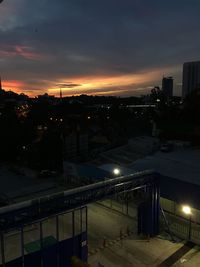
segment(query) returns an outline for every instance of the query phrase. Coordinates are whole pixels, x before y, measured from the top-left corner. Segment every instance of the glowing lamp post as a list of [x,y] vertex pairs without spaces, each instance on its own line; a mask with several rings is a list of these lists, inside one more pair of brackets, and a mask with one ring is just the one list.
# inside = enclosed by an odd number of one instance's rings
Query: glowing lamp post
[[117,176],[118,175],[119,175],[121,171],[120,170],[119,168],[116,168],[113,170],[113,174]]
[[188,239],[191,240],[191,218],[192,212],[191,211],[191,207],[187,205],[183,205],[185,206],[182,206],[182,212],[187,215],[189,216],[189,228]]
[[183,206],[182,209],[183,213],[185,213],[187,215],[191,215],[191,208],[188,206]]

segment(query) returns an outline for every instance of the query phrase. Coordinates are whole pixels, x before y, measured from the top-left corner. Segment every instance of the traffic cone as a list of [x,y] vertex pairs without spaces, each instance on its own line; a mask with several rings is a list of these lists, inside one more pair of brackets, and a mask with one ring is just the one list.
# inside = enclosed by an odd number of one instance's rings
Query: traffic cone
[[123,236],[122,229],[120,229],[120,238],[121,240]]
[[130,234],[130,229],[128,225],[127,227],[127,233],[128,237]]
[[104,237],[103,242],[103,247],[106,247],[106,239]]

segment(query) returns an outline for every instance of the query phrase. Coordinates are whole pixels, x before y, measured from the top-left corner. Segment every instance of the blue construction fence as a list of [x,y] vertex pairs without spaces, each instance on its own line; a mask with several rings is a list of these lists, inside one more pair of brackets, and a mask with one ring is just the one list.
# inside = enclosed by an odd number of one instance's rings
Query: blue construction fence
[[16,229],[11,232],[1,234],[1,250],[0,259],[1,267],[66,267],[71,266],[71,257],[76,256],[83,261],[87,262],[88,249],[87,240],[87,208],[85,207],[50,218],[30,225],[23,226],[20,230]]
[[142,202],[138,207],[138,234],[146,235],[147,236],[151,237],[155,236],[159,234],[159,224],[160,204],[160,177],[158,176],[154,179],[154,183],[151,184],[151,186],[146,187],[146,201]]

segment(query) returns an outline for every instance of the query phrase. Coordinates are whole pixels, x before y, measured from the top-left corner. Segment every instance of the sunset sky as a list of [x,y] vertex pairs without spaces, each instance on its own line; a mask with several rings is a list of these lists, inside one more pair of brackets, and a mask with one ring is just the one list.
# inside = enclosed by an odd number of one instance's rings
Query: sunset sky
[[0,73],[4,89],[24,93],[32,96],[44,93],[58,95],[61,87],[64,95],[90,94],[128,96],[148,93],[153,86],[160,85],[163,75],[174,77],[175,94],[179,95],[181,90],[182,74],[182,64],[187,61],[200,60],[200,0],[194,0],[82,0],[4,0],[0,5]]

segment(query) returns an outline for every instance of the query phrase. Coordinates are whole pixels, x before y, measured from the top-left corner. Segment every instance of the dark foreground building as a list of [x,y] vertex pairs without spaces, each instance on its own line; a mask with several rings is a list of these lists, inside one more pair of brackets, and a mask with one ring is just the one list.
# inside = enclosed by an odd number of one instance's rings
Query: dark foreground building
[[173,96],[173,78],[171,77],[163,77],[162,82],[162,87],[163,93],[165,97],[170,98]]
[[196,61],[194,62],[188,62],[184,63],[183,68],[183,78],[182,93],[182,97],[184,97],[186,96],[193,91],[199,89],[200,85],[200,61]]

